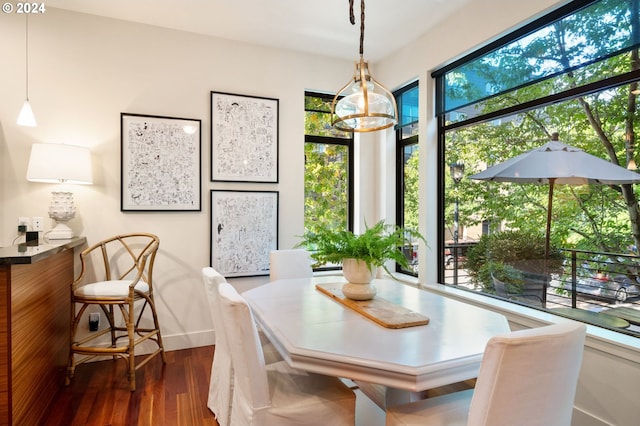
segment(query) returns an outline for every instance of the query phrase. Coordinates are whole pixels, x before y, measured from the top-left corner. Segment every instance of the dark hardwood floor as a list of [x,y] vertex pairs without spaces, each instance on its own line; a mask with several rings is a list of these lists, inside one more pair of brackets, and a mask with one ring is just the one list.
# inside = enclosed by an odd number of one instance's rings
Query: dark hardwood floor
[[163,366],[160,356],[156,357],[138,371],[136,377],[137,389],[134,393],[129,390],[124,361],[103,361],[83,364],[78,367],[70,386],[62,387],[42,426],[142,426],[146,425],[163,426],[219,426],[207,405],[210,373],[214,350],[213,346],[205,347],[166,352],[167,364]]
[[[110,360],[83,364],[78,367],[71,383],[68,387],[62,387],[47,416],[40,426],[219,426],[207,405],[211,365],[214,354],[214,346],[207,346],[176,351],[166,352],[167,364],[163,365],[160,357],[156,357],[138,371],[136,376],[137,388],[135,392],[130,392],[126,372],[124,360],[114,361]],[[474,387],[475,379],[427,391],[425,396],[431,397]]]

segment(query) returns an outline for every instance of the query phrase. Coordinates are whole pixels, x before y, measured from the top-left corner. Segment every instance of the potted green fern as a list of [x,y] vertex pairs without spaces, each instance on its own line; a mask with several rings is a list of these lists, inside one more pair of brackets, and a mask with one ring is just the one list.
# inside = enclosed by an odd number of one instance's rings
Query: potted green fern
[[[297,247],[304,247],[310,251],[311,258],[319,265],[332,264],[342,264],[345,277],[351,284],[369,284],[380,266],[390,275],[392,275],[384,263],[391,260],[406,269],[410,268],[409,260],[401,249],[412,246],[412,240],[419,239],[426,241],[420,233],[414,230],[385,224],[384,221],[380,221],[373,226],[369,227],[361,234],[357,235],[350,231],[342,229],[336,230],[323,228],[319,231],[305,233]],[[365,300],[366,295],[362,295],[358,300]],[[361,287],[359,291],[366,291]]]

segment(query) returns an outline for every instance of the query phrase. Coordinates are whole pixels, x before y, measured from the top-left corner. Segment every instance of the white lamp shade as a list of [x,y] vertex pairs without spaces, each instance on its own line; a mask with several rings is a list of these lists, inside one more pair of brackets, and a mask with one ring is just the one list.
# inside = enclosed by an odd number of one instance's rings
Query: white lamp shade
[[90,152],[88,148],[79,146],[63,144],[33,144],[27,172],[27,180],[35,182],[53,183],[92,184],[92,169]]
[[17,119],[17,124],[21,126],[32,127],[36,127],[37,123],[32,109],[29,101],[25,99],[25,101]]

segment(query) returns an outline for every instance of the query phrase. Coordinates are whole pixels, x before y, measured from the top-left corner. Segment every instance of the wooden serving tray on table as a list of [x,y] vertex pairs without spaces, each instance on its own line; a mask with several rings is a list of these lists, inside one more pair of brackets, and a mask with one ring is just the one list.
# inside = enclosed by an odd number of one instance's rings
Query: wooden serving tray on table
[[333,283],[329,284],[317,284],[316,289],[329,296],[343,305],[357,312],[384,327],[395,329],[424,325],[429,324],[429,318],[419,313],[415,312],[376,296],[372,300],[360,301],[352,300],[345,297],[341,290],[343,283]]

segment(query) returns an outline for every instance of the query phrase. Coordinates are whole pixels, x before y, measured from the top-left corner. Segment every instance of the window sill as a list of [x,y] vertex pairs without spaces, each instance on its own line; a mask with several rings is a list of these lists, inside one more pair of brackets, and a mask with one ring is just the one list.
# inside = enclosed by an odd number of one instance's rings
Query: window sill
[[[412,283],[411,280],[401,279],[405,283],[473,305],[501,313],[506,316],[513,329],[529,328],[543,326],[549,324],[570,321],[572,320],[550,313],[499,300],[477,293],[439,284],[422,284]],[[623,358],[636,363],[640,363],[640,339],[636,337],[601,328],[587,324],[587,337],[586,346]]]

